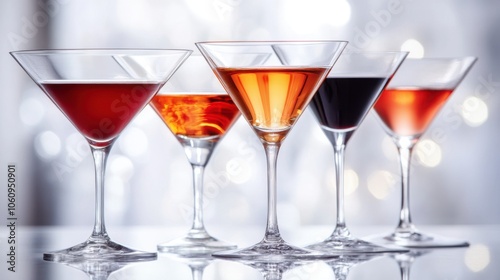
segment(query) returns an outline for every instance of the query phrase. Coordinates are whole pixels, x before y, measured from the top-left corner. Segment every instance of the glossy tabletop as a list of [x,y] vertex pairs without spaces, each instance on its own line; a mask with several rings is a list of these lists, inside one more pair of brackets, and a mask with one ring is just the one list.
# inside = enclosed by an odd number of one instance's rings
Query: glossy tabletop
[[[497,279],[500,274],[500,226],[474,225],[476,226],[437,226],[419,227],[423,230],[450,237],[465,239],[471,243],[469,248],[439,249],[388,256],[379,255],[373,258],[337,258],[329,260],[304,263],[279,263],[275,264],[255,263],[245,263],[215,259],[209,257],[183,258],[171,255],[159,254],[158,260],[131,264],[101,263],[80,263],[71,265],[42,261],[42,253],[63,248],[86,239],[88,234],[88,227],[17,227],[13,236],[6,226],[0,230],[1,238],[0,248],[2,257],[0,279],[35,279],[39,280],[80,279],[172,279],[183,280],[216,279],[220,280],[281,279],[372,279]],[[111,227],[107,230],[113,238],[132,248],[154,252],[158,243],[180,236],[187,229],[181,228],[155,227]],[[303,246],[326,237],[332,231],[331,227],[314,226],[292,230],[282,229],[283,238],[294,244]],[[250,245],[258,240],[262,229],[256,228],[215,228],[211,230],[220,237],[237,244],[241,247]],[[354,230],[358,235],[363,236],[391,231],[391,227],[367,227]],[[15,238],[15,262],[9,262],[11,252],[9,242]]]

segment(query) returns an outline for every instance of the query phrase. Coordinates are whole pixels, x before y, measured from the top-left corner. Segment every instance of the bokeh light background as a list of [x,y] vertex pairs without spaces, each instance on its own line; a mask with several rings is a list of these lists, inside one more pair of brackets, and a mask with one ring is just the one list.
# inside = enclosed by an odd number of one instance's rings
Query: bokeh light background
[[[94,171],[90,151],[84,139],[9,55],[8,51],[37,48],[195,48],[194,42],[208,40],[230,40],[341,39],[350,41],[349,48],[369,50],[408,50],[413,57],[478,56],[478,61],[433,123],[416,149],[411,171],[411,205],[414,223],[420,225],[500,224],[499,152],[497,145],[500,128],[499,92],[500,88],[500,16],[500,2],[491,0],[422,1],[400,0],[280,0],[276,1],[210,0],[108,0],[18,0],[0,2],[0,29],[1,39],[0,82],[2,88],[0,103],[0,169],[15,162],[20,177],[18,193],[19,223],[26,225],[90,225],[93,221],[94,193]],[[190,226],[192,201],[191,169],[180,146],[152,109],[147,107],[131,123],[116,142],[108,161],[106,184],[106,223],[110,226],[121,225]],[[278,211],[280,227],[287,229],[315,225],[333,225],[335,220],[335,202],[333,150],[308,109],[283,144],[278,160]],[[205,187],[205,223],[209,231],[219,225],[239,227],[253,225],[264,228],[266,209],[266,184],[264,152],[261,143],[241,118],[218,146],[206,170]],[[348,225],[355,231],[357,227],[375,225],[395,226],[399,215],[400,195],[399,167],[396,148],[371,112],[348,144],[346,154],[346,216]],[[1,199],[0,209],[5,209],[5,200]],[[5,182],[5,169],[0,175]]]

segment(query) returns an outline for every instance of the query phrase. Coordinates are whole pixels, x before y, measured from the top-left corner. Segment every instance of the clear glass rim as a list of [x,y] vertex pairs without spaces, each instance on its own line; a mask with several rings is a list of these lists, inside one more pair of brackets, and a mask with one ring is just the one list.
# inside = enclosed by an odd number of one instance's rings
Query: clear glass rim
[[224,92],[221,88],[221,91],[171,91],[158,91],[157,96],[184,96],[211,96],[215,95],[216,96],[225,95],[229,95],[225,90]]
[[279,44],[315,44],[338,43],[343,43],[347,44],[349,42],[346,40],[247,40],[249,41],[241,40],[221,40],[219,41],[215,40],[213,41],[205,41],[195,42],[195,45],[256,45]]
[[411,53],[407,51],[388,50],[386,51],[374,51],[366,50],[368,51],[362,50],[344,50],[340,55],[340,56],[352,54],[404,54],[408,55]]
[[105,55],[128,54],[145,54],[152,55],[166,53],[173,53],[177,52],[184,53],[191,53],[194,51],[190,49],[175,48],[173,49],[151,48],[83,48],[67,49],[61,48],[63,49],[38,49],[20,50],[8,52],[13,55],[16,54],[49,55],[50,54],[75,54],[90,55],[88,54],[97,55]]
[[474,56],[451,56],[449,57],[419,57],[421,58],[415,57],[408,57],[404,60],[419,61],[442,61],[461,60],[468,60],[466,59],[473,60],[478,60],[478,57]]

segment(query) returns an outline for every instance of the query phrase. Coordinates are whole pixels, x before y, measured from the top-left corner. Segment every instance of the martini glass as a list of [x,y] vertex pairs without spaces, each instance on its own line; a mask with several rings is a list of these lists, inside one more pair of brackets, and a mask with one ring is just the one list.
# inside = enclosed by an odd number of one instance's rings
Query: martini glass
[[313,111],[323,131],[333,146],[336,172],[336,181],[337,217],[336,226],[332,233],[326,240],[308,246],[308,248],[328,252],[339,252],[343,254],[372,253],[378,253],[402,251],[402,248],[393,248],[380,246],[354,237],[350,232],[345,222],[344,205],[344,152],[348,142],[367,114],[392,76],[409,53],[405,52],[344,52],[339,59],[311,102],[310,107]]
[[201,42],[196,44],[243,115],[261,141],[265,150],[267,161],[268,195],[268,205],[267,224],[263,241],[244,249],[214,253],[214,256],[222,258],[235,258],[269,260],[315,258],[325,257],[327,255],[290,245],[282,239],[278,226],[276,207],[276,194],[277,190],[276,169],[278,152],[283,141],[306,107],[315,92],[330,70],[347,43],[343,41],[288,41],[256,42],[235,41],[231,42]]
[[190,55],[176,73],[152,100],[150,104],[177,139],[182,146],[193,170],[193,187],[194,203],[192,227],[185,236],[156,246],[160,252],[169,252],[187,254],[191,253],[197,254],[229,249],[236,249],[235,245],[229,244],[212,237],[205,229],[203,218],[203,188],[204,170],[216,146],[240,115],[240,112],[220,83],[202,55]]
[[419,231],[412,222],[410,212],[409,175],[412,151],[415,145],[456,88],[466,75],[477,59],[473,57],[464,57],[462,58],[435,58],[407,59],[402,65],[380,97],[374,108],[386,132],[391,136],[398,149],[400,159],[402,190],[402,200],[399,223],[394,232],[388,235],[369,238],[371,240],[383,243],[413,248],[461,247],[469,245],[466,241],[455,240],[444,237],[428,235]]
[[95,221],[92,233],[85,242],[63,250],[43,254],[44,260],[59,262],[75,261],[80,259],[126,261],[152,259],[156,258],[156,253],[133,250],[112,241],[106,231],[104,219],[104,185],[106,160],[114,142],[125,127],[147,104],[150,100],[190,54],[191,50],[94,49],[50,50],[16,51],[11,53],[30,77],[34,80],[88,142],[95,162]]

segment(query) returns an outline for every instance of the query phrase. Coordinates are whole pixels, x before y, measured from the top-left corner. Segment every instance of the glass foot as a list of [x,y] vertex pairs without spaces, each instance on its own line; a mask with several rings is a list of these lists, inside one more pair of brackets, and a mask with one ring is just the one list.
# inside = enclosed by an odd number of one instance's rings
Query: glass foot
[[336,236],[332,236],[327,239],[321,242],[313,244],[306,246],[306,248],[327,253],[330,253],[342,255],[353,255],[370,254],[393,253],[402,253],[410,251],[405,248],[396,247],[395,245],[388,244],[383,246],[356,238],[352,237]]
[[85,242],[63,250],[45,253],[43,255],[43,260],[55,262],[68,263],[83,260],[96,260],[120,262],[131,262],[140,261],[157,260],[157,254],[153,252],[147,252],[134,250],[123,246],[109,240],[92,240],[90,239]]
[[264,240],[252,246],[239,250],[223,251],[212,254],[215,258],[248,260],[258,260],[261,262],[278,262],[298,260],[311,260],[330,259],[340,256],[337,254],[326,253],[293,246],[288,244],[282,240],[270,242]]
[[236,249],[238,247],[216,239],[216,238],[206,235],[208,236],[198,237],[186,236],[186,237],[175,239],[171,241],[157,245],[158,251],[164,253],[172,253],[184,255],[195,255],[206,254],[226,250]]
[[369,240],[380,244],[387,245],[392,245],[404,247],[409,248],[445,248],[464,247],[468,247],[469,243],[466,241],[454,239],[443,237],[436,235],[429,235],[418,232],[410,232],[406,233],[393,233],[389,235],[381,236],[373,236],[366,238]]

